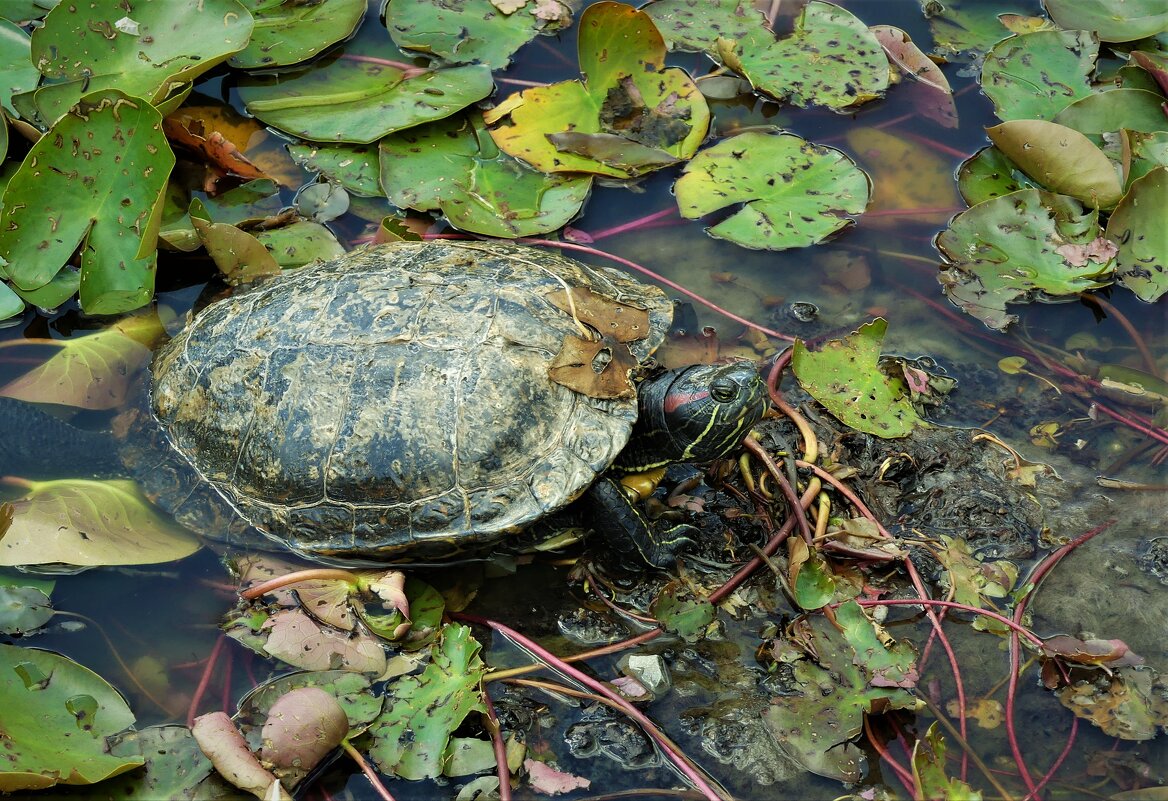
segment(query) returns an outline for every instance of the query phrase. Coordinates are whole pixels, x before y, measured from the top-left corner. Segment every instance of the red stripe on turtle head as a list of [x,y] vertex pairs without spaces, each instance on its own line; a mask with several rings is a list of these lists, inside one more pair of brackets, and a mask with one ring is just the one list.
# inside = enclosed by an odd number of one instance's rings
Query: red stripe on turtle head
[[692,392],[688,392],[672,391],[667,394],[664,400],[664,413],[671,414],[680,407],[689,403],[709,397],[709,389]]

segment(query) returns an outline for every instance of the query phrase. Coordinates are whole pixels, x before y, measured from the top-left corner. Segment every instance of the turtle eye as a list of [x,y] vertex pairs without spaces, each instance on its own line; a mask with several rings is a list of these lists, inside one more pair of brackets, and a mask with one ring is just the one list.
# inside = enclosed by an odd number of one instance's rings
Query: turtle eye
[[737,398],[739,387],[733,380],[724,377],[720,377],[715,379],[711,382],[710,389],[710,393],[714,400],[723,403],[729,403]]

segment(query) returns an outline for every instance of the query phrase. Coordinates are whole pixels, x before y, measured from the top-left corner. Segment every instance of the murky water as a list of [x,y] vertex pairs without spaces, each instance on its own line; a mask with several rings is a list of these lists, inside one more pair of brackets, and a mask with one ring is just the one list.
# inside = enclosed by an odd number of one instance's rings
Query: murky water
[[[607,231],[674,206],[670,190],[677,173],[665,169],[630,189],[598,186],[575,228],[594,236],[596,247],[634,261],[751,321],[801,337],[846,333],[877,314],[890,321],[885,350],[909,357],[932,356],[962,381],[947,422],[981,426],[1003,438],[1028,459],[1052,463],[1062,478],[1059,502],[1047,510],[1051,539],[1063,542],[1111,519],[1114,525],[1065,559],[1038,591],[1030,626],[1039,633],[1121,639],[1160,670],[1168,668],[1168,599],[1163,582],[1144,568],[1153,538],[1166,535],[1162,493],[1103,489],[1094,480],[1101,474],[1147,484],[1165,484],[1164,467],[1152,465],[1154,450],[1128,454],[1139,441],[1106,419],[1093,420],[1082,398],[1042,392],[1035,378],[1000,373],[998,359],[1038,345],[1073,353],[1089,337],[1110,360],[1134,362],[1133,339],[1113,312],[1102,318],[1086,303],[1022,307],[1022,323],[1009,335],[992,334],[941,297],[932,237],[952,210],[943,208],[924,213],[873,213],[829,244],[781,253],[754,252],[705,236],[700,225],[669,214],[621,234]],[[127,696],[140,725],[185,720],[196,695],[198,712],[227,709],[269,669],[234,643],[218,646],[220,617],[234,602],[234,588],[215,555],[204,551],[180,563],[136,569],[98,569],[59,578],[52,597],[58,615],[42,633],[15,642],[62,651],[109,679]],[[652,646],[674,666],[677,691],[648,710],[658,721],[682,720],[673,736],[740,799],[833,798],[845,792],[840,785],[770,761],[751,748],[751,738],[766,736],[746,726],[734,732],[716,712],[734,682],[757,683],[761,675],[753,651],[760,633],[732,624],[722,641]],[[755,125],[780,125],[814,142],[839,147],[870,167],[870,140],[855,138],[857,129],[878,130],[931,154],[946,174],[987,142],[981,127],[992,120],[989,104],[958,64],[945,68],[956,92],[961,127],[947,131],[921,119],[903,86],[848,117],[824,111],[795,111],[766,103],[714,102],[713,108],[719,132]],[[578,606],[561,567],[539,565],[520,568],[519,578],[487,579],[473,607],[476,613],[508,621],[531,636],[559,641],[558,619]],[[1016,724],[1031,770],[1044,771],[1067,741],[1071,717],[1036,681],[1033,669],[1024,676]],[[1087,773],[1087,763],[1114,748],[1160,767],[1168,763],[1162,739],[1143,744],[1118,743],[1081,722],[1070,759],[1053,786],[1060,797],[1080,797],[1096,779]],[[568,771],[592,776],[594,791],[677,785],[667,769],[630,770],[603,754],[567,756],[563,721],[541,733]],[[970,693],[988,693],[1009,671],[998,641],[953,624],[951,633]],[[181,316],[194,304],[211,269],[198,262],[162,255],[158,301]],[[545,81],[575,77],[574,44],[565,36],[560,54],[544,39],[523,51],[509,75]],[[49,315],[31,314],[0,333],[0,340],[78,336],[99,325],[68,307]],[[916,2],[843,2],[870,24],[898,24],[921,43],[930,39]],[[1153,347],[1165,341],[1163,306],[1145,306],[1124,291],[1108,299]],[[306,797],[370,799],[375,795],[346,762],[336,766]],[[1000,728],[970,730],[975,747],[991,768],[1012,771],[1013,761]],[[0,348],[0,385],[51,355],[49,348]],[[723,341],[738,338],[742,327],[694,304],[690,329],[712,326]],[[942,699],[951,697],[944,659],[933,653],[921,684]],[[432,783],[391,784],[397,798],[450,798],[455,791]],[[1030,443],[1029,428],[1045,420],[1058,420],[1063,429],[1053,449]],[[487,660],[501,666],[526,662],[525,656],[496,641]],[[795,302],[815,304],[819,313],[812,322],[798,322],[790,311]],[[681,55],[671,61],[699,73],[707,68],[702,57]],[[45,454],[67,477],[74,468],[69,454]],[[217,646],[230,651],[210,675],[204,669]],[[78,422],[100,429],[104,416],[86,412]],[[0,498],[16,497],[20,491],[0,486]],[[923,732],[930,718],[905,723]],[[908,625],[892,627],[894,635],[911,635]],[[877,758],[869,782],[881,776]],[[717,753],[719,735],[728,749]]]

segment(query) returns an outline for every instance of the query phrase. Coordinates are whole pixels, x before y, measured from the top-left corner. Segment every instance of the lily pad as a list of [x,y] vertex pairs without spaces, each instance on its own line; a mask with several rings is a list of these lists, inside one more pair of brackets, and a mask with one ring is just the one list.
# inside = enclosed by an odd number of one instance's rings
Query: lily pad
[[454,226],[477,233],[510,238],[544,233],[558,229],[576,216],[589,194],[592,176],[549,175],[532,170],[498,149],[479,119],[456,117],[383,138],[379,144],[382,188],[392,203],[403,208],[442,211]]
[[331,62],[298,73],[286,73],[279,76],[246,78],[240,82],[239,93],[247,111],[273,127],[316,142],[371,143],[390,133],[447,117],[489,95],[494,87],[489,68],[478,65],[408,72],[386,61],[383,53],[364,55],[361,51],[366,47],[349,49]]
[[994,104],[997,116],[1002,120],[1034,119],[1051,120],[1062,110],[1077,100],[1092,95],[1089,77],[1094,70],[1099,45],[1088,31],[1040,31],[1011,37],[997,44],[986,58],[981,75],[982,89]]
[[347,145],[327,145],[289,144],[288,149],[294,160],[303,167],[318,173],[339,184],[352,194],[365,197],[385,196],[379,182],[380,168],[378,148],[369,144]]
[[1072,198],[1035,189],[1026,189],[982,202],[954,218],[949,227],[938,236],[935,243],[950,265],[938,277],[951,301],[993,329],[1003,330],[1018,317],[1005,311],[1007,303],[1073,300],[1082,292],[1109,284],[1115,265],[1099,248],[1093,255],[1083,256],[1080,249],[1096,244],[1101,237],[1096,211],[1085,212],[1080,204]]
[[1004,153],[994,146],[984,148],[961,164],[958,170],[958,188],[967,206],[974,206],[986,200],[1015,192],[1021,189],[1038,188],[1036,184],[1020,170]]
[[370,726],[367,733],[372,739],[368,754],[382,771],[408,779],[434,778],[442,774],[444,756],[451,745],[451,736],[470,712],[484,712],[480,684],[486,668],[478,654],[481,647],[466,626],[451,624],[444,627],[441,639],[432,649],[431,662],[420,675],[401,677],[386,687],[387,708]]
[[176,560],[195,552],[201,546],[195,536],[160,516],[143,496],[135,483],[127,480],[96,481],[72,479],[29,483],[29,494],[13,502],[15,513],[12,525],[0,538],[0,566],[63,564],[81,566],[149,564]]
[[1168,132],[1147,133],[1124,131],[1123,136],[1126,142],[1125,151],[1130,153],[1130,158],[1124,160],[1127,171],[1126,179],[1128,185],[1147,174],[1159,166],[1168,166]]
[[19,578],[10,578],[0,574],[0,633],[8,635],[22,635],[38,629],[51,619],[54,613],[49,596],[45,590],[36,586],[28,586]]
[[[1016,10],[999,3],[989,4],[967,0],[921,0],[921,5],[932,33],[935,51],[951,60],[969,62],[980,62],[984,56],[998,42],[1009,35],[1010,31],[1002,22],[1003,12]],[[1027,13],[1032,10],[1028,4],[1020,13]]]
[[[600,2],[588,7],[580,20],[578,50],[583,81],[569,81],[537,87],[513,94],[483,116],[499,149],[545,173],[586,172],[626,179],[661,167],[670,158],[646,158],[645,147],[676,159],[690,158],[707,134],[710,113],[703,96],[684,70],[664,66],[666,51],[664,42],[648,15],[621,3]],[[625,139],[640,155],[626,160],[593,157],[599,147],[607,155],[613,151],[611,142],[586,138],[600,133]],[[574,137],[557,142],[553,137],[567,133]]]
[[49,284],[80,245],[82,249],[79,297],[83,309],[89,314],[115,314],[147,304],[153,295],[156,260],[155,246],[166,180],[176,161],[161,131],[161,115],[145,102],[112,90],[89,95],[34,145],[4,193],[0,222],[0,256],[6,263],[6,274],[19,289],[34,290]]
[[246,45],[253,30],[252,15],[236,0],[204,0],[198,3],[138,2],[129,10],[123,0],[94,0],[84,3],[58,3],[32,35],[32,61],[51,82],[35,92],[35,103],[45,123],[51,124],[70,109],[83,95],[112,89],[156,104],[173,95],[180,87],[224,61]]
[[1168,208],[1168,167],[1160,166],[1135,181],[1108,220],[1106,236],[1118,245],[1116,275],[1119,282],[1134,292],[1142,301],[1155,302],[1168,291],[1168,227],[1164,223],[1164,210]]
[[284,0],[241,0],[254,17],[255,27],[246,47],[231,58],[230,66],[244,69],[267,68],[298,63],[317,55],[330,46],[352,35],[363,19],[367,8],[367,0],[330,0],[326,2],[288,2]]
[[996,146],[1028,175],[1046,189],[1071,196],[1091,207],[1112,209],[1124,194],[1116,165],[1088,138],[1074,129],[1042,120],[1014,120],[987,129],[986,133]]
[[12,95],[34,89],[40,78],[40,73],[31,60],[31,40],[29,34],[8,19],[0,18],[0,77],[0,106],[16,117],[16,112],[11,103]]
[[881,96],[888,87],[889,64],[880,43],[866,25],[847,10],[820,0],[812,0],[804,8],[791,35],[777,40],[767,31],[753,33],[739,40],[720,40],[718,46],[721,61],[747,78],[756,90],[798,106],[820,105],[840,111]]
[[308,221],[300,221],[290,225],[264,231],[258,231],[255,237],[270,253],[281,268],[297,268],[318,260],[328,260],[342,255],[346,250],[329,228],[321,224]]
[[0,791],[9,792],[47,788],[59,784],[92,784],[133,769],[144,763],[140,752],[116,756],[108,752],[107,739],[133,725],[134,715],[118,692],[95,673],[65,657],[52,652],[0,644],[0,694],[4,699],[4,748],[0,750]]
[[863,213],[869,198],[868,177],[841,151],[809,142],[791,133],[750,131],[726,139],[696,155],[673,188],[683,217],[694,219],[732,204],[745,203],[741,209],[707,230],[709,234],[747,247],[777,250],[812,245],[854,222],[849,215]]
[[696,52],[705,52],[716,56],[718,38],[736,41],[767,28],[767,19],[752,0],[654,0],[642,6],[641,10],[651,17],[669,49]]
[[1088,30],[1094,32],[1100,40],[1107,42],[1123,42],[1155,36],[1168,30],[1168,14],[1161,0],[1073,0],[1044,0],[1045,9],[1060,27],[1071,30]]
[[843,423],[857,430],[884,438],[906,437],[916,427],[926,426],[911,404],[907,388],[901,379],[889,377],[879,367],[880,347],[887,329],[887,322],[879,317],[843,339],[827,340],[817,351],[811,351],[801,340],[796,342],[793,350],[792,369],[804,389]]
[[450,63],[480,63],[495,69],[505,68],[517,50],[540,33],[554,33],[567,26],[570,18],[559,17],[549,20],[540,16],[540,4],[534,0],[518,0],[507,5],[509,14],[499,9],[501,4],[483,0],[393,0],[385,12],[385,22],[392,39],[399,47],[434,55]]
[[284,675],[265,683],[248,693],[239,703],[239,713],[234,717],[254,749],[262,744],[258,735],[272,705],[281,697],[293,690],[305,687],[314,687],[324,690],[335,697],[349,720],[352,734],[359,732],[381,712],[383,703],[381,696],[372,692],[370,679],[360,674],[342,670],[300,672]]
[[860,166],[868,172],[872,189],[872,197],[865,226],[898,227],[903,225],[905,215],[912,214],[914,221],[942,226],[961,205],[953,184],[951,162],[909,138],[876,128],[864,126],[851,128],[845,136],[848,147],[855,153]]
[[1054,117],[1054,121],[1085,134],[1102,134],[1125,129],[1143,132],[1157,132],[1168,128],[1168,120],[1163,109],[1164,97],[1157,92],[1124,88],[1095,93],[1080,99],[1065,107]]
[[24,311],[25,304],[21,297],[6,284],[0,281],[0,322],[20,314]]

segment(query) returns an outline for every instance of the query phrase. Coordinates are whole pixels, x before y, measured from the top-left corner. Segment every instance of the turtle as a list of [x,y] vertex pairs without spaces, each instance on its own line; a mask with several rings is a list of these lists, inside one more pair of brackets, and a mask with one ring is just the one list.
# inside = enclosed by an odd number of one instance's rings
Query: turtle
[[568,342],[596,342],[594,358],[583,357],[585,377],[644,363],[663,340],[671,324],[673,305],[662,291],[614,269],[586,265],[549,250],[498,241],[429,240],[368,245],[322,263],[293,270],[208,305],[157,351],[151,363],[149,403],[163,445],[135,470],[149,493],[180,522],[214,539],[245,542],[257,532],[271,545],[320,561],[345,563],[437,560],[488,547],[588,495],[598,528],[631,545],[649,565],[668,565],[689,541],[690,527],[662,529],[645,520],[618,479],[681,461],[707,462],[732,450],[768,407],[766,388],[754,364],[742,362],[671,369],[627,388],[591,393],[554,379]]

